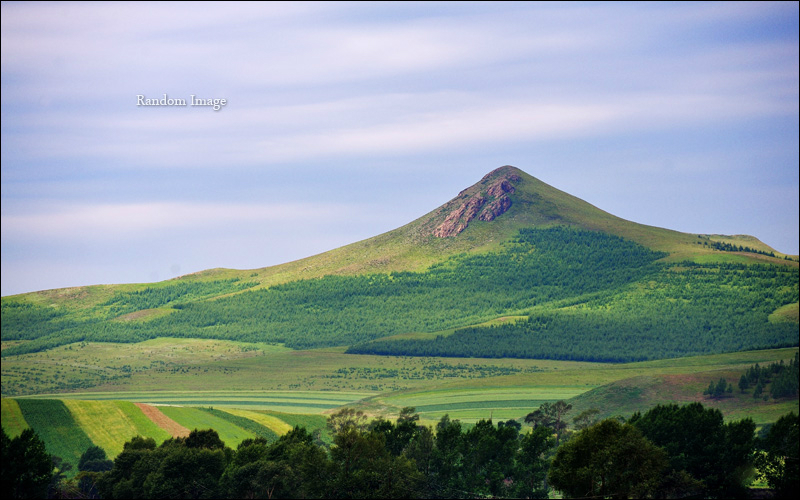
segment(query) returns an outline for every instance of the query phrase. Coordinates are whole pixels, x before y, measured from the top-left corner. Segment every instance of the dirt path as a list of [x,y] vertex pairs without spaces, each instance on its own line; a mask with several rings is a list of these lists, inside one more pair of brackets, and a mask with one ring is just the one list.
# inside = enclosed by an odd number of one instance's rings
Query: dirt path
[[170,418],[168,417],[155,406],[143,403],[133,403],[140,408],[145,415],[157,425],[168,432],[174,437],[185,437],[189,435],[190,430],[182,426]]

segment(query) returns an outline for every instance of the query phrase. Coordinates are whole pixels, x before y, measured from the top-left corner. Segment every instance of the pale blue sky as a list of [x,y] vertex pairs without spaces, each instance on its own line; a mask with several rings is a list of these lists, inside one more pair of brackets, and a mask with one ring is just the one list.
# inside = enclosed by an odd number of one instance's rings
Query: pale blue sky
[[[257,268],[301,258],[391,230],[439,206],[495,168],[508,163],[616,215],[642,223],[695,233],[751,234],[780,251],[798,254],[798,38],[798,3],[318,3],[127,3],[2,3],[2,294],[90,284],[156,281],[212,267]],[[158,99],[165,93],[174,98],[227,98],[228,104],[219,111],[188,107],[136,107],[138,94]]]

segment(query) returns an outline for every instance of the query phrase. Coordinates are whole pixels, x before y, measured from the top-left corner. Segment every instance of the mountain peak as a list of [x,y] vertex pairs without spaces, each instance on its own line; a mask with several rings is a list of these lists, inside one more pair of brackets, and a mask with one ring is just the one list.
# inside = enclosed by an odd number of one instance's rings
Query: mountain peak
[[521,171],[509,165],[494,170],[485,175],[479,182],[468,188],[461,191],[458,196],[443,206],[441,213],[445,219],[433,229],[432,234],[437,237],[442,238],[453,237],[464,231],[472,220],[477,219],[488,222],[504,214],[512,205],[511,195],[516,191],[515,185],[522,181]]
[[509,177],[512,176],[516,176],[518,177],[525,172],[513,166],[509,165],[506,165],[493,170],[484,176],[479,183],[483,183],[488,181],[496,177],[501,176]]

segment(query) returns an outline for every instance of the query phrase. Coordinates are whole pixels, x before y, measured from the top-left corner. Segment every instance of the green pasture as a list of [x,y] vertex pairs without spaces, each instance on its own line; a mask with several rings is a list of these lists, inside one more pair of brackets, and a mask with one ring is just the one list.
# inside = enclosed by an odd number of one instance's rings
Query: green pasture
[[44,442],[48,453],[61,457],[66,462],[72,465],[72,470],[67,474],[73,477],[77,472],[77,467],[81,454],[94,444],[85,431],[73,417],[71,413],[63,401],[52,399],[26,399],[17,401],[25,419],[31,427]]
[[87,434],[94,444],[104,449],[109,457],[114,457],[122,451],[124,443],[138,435],[153,437],[159,444],[171,436],[142,414],[141,410],[130,402],[116,401],[86,401],[71,399],[63,399],[64,403],[69,410],[76,422]]
[[65,399],[96,400],[121,400],[162,405],[189,406],[209,406],[223,409],[236,408],[255,410],[269,410],[290,413],[321,413],[357,401],[375,393],[317,391],[166,391],[158,392],[93,392],[65,394],[58,396]]
[[256,412],[273,417],[285,422],[293,428],[296,426],[305,427],[310,430],[325,427],[327,422],[327,416],[318,414],[298,414],[286,413],[269,410]]
[[788,304],[781,307],[774,311],[768,318],[771,322],[796,322],[800,321],[800,303],[795,303],[793,304]]
[[[140,379],[142,374],[159,381],[170,378],[188,379],[182,386],[189,390],[199,377],[206,378],[210,375],[223,380],[229,379],[236,369],[219,366],[233,360],[270,356],[293,351],[279,345],[202,339],[159,338],[141,342],[126,344],[107,342],[79,342],[57,347],[46,351],[4,358],[2,365],[2,396],[15,396],[85,390],[89,388],[128,385],[133,378]],[[172,382],[164,386],[175,387]]]
[[[354,400],[384,392],[424,388],[460,380],[485,380],[504,375],[529,374],[564,368],[591,367],[592,363],[570,363],[540,360],[462,358],[435,358],[344,354],[345,347],[296,351],[273,345],[190,339],[158,339],[139,343],[125,344],[83,342],[55,348],[45,352],[6,357],[2,362],[3,397],[13,397],[52,394],[79,393],[82,399],[99,399],[102,393],[111,393],[110,399],[124,399],[143,402],[161,402],[179,404],[165,388],[187,394],[209,391],[248,393],[326,392],[330,394],[355,393]],[[255,400],[250,400],[250,407],[295,413],[320,412],[327,408],[319,406],[298,407],[298,401],[286,398],[286,404],[279,407],[271,400],[271,405],[253,406]],[[149,396],[161,393],[168,395],[164,400],[135,399],[127,396],[117,397],[119,393],[145,393]],[[82,397],[91,390],[99,395]],[[345,404],[336,398],[333,406]]]
[[200,409],[214,416],[224,420],[252,434],[258,438],[262,438],[270,442],[276,441],[279,437],[272,429],[252,419],[243,416],[237,415],[231,412],[209,407],[201,407]]
[[293,426],[275,416],[254,411],[230,408],[226,408],[224,411],[233,415],[251,420],[269,429],[277,435],[280,436],[285,434],[292,430]]
[[467,423],[474,423],[481,419],[505,420],[510,419],[520,419],[537,408],[543,403],[569,399],[585,391],[585,387],[567,386],[550,386],[546,387],[489,387],[481,389],[456,389],[413,392],[374,398],[373,403],[392,406],[399,408],[410,406],[415,407],[421,418],[426,421],[436,421],[446,414],[453,418],[457,418]]
[[206,429],[212,429],[216,430],[220,438],[226,445],[235,449],[243,440],[257,437],[255,434],[240,427],[223,418],[198,408],[171,406],[160,406],[159,409],[167,416],[181,425],[191,430],[197,429],[201,430]]
[[2,398],[1,415],[2,427],[8,437],[13,439],[21,434],[25,429],[30,428],[24,417],[17,401],[12,399]]

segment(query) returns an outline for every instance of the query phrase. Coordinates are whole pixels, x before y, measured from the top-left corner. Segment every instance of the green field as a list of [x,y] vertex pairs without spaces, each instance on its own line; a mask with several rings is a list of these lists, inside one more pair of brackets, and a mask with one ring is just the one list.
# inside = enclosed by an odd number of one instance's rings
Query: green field
[[[103,447],[112,459],[121,449],[122,444],[136,434],[152,437],[161,442],[170,434],[150,420],[132,401],[157,404],[160,411],[185,429],[215,428],[226,445],[234,447],[243,440],[260,435],[273,439],[297,424],[314,432],[321,431],[321,440],[330,444],[330,437],[325,429],[326,415],[343,406],[351,406],[373,417],[393,418],[406,406],[415,406],[424,425],[433,425],[445,414],[468,425],[482,419],[522,421],[525,415],[543,403],[565,400],[574,405],[572,415],[592,407],[600,409],[603,417],[631,414],[665,402],[685,403],[697,401],[720,410],[727,419],[753,418],[759,425],[771,422],[790,411],[800,411],[797,397],[780,400],[754,399],[749,392],[713,401],[702,394],[709,381],[724,377],[735,382],[750,365],[792,360],[797,349],[777,349],[634,363],[618,364],[540,361],[535,370],[509,375],[470,377],[470,370],[457,371],[461,377],[414,380],[411,388],[370,392],[297,389],[290,391],[217,390],[197,391],[149,391],[135,385],[138,375],[116,390],[62,394],[56,399],[38,399],[31,397],[3,399],[3,427],[9,435],[17,435],[29,424],[43,438],[49,451],[76,465],[81,452],[93,444]],[[320,361],[298,369],[295,375],[313,370],[310,366],[327,366],[334,371],[358,365],[362,376],[398,366],[421,369],[427,363],[448,363],[454,360],[403,358],[392,360],[384,357],[358,356],[322,350],[302,352],[303,358]],[[282,364],[260,363],[247,368],[259,371],[263,379],[281,379]],[[457,360],[471,362],[480,367],[530,366],[527,360]],[[407,371],[398,370],[392,378],[384,378],[381,383],[385,388],[406,384]],[[271,356],[286,356],[288,352],[273,352]],[[207,377],[208,385],[214,385],[213,378]],[[192,377],[186,373],[177,377]]]
[[23,431],[29,427],[16,400],[3,398],[2,400],[2,415],[1,413],[2,428],[10,438],[14,438],[20,435]]
[[17,401],[25,419],[30,426],[44,442],[48,453],[61,457],[66,462],[72,466],[71,474],[75,474],[81,454],[94,444],[87,434],[86,430],[75,420],[72,414],[63,401],[54,399],[28,399]]
[[399,407],[414,406],[419,413],[422,420],[435,421],[447,414],[452,418],[457,418],[465,422],[473,423],[480,419],[492,419],[496,420],[518,419],[537,408],[543,403],[569,399],[583,392],[586,388],[574,387],[549,387],[494,387],[475,389],[453,389],[410,392],[374,398],[375,403]]
[[233,415],[251,420],[261,425],[270,430],[276,435],[280,436],[285,434],[291,430],[293,426],[275,416],[250,410],[246,410],[231,408],[226,408],[225,411]]
[[253,410],[270,410],[304,414],[309,413],[321,413],[356,401],[375,393],[364,393],[320,391],[239,391],[167,391],[145,392],[141,391],[99,392],[88,392],[65,394],[57,396],[63,399],[122,400],[172,406],[210,406],[225,409],[230,407]]
[[63,401],[77,424],[85,431],[92,442],[105,450],[108,456],[115,456],[121,452],[125,442],[138,435],[145,435],[155,438],[158,443],[171,436],[148,420],[141,418],[141,411],[131,403],[119,401],[111,404],[100,401],[84,401],[69,399],[64,399]]

